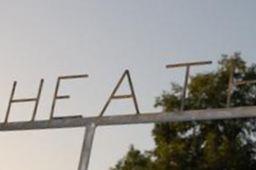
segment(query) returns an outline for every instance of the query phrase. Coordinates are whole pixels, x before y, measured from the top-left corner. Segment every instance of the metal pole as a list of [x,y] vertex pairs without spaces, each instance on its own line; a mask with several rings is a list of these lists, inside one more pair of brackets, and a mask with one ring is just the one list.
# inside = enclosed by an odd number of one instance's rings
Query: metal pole
[[82,150],[80,158],[79,166],[78,170],[88,170],[88,169],[90,158],[91,151],[94,137],[96,126],[93,122],[92,124],[91,124],[87,126],[86,125],[86,129],[84,139]]
[[189,76],[190,70],[190,66],[188,66],[190,65],[186,66],[186,73],[185,77],[184,84],[181,96],[181,106],[180,110],[183,111],[185,107],[185,102],[187,90]]
[[227,93],[227,103],[226,107],[229,108],[231,104],[231,100],[233,88],[234,80],[234,67],[232,62],[231,66],[229,78],[228,88]]

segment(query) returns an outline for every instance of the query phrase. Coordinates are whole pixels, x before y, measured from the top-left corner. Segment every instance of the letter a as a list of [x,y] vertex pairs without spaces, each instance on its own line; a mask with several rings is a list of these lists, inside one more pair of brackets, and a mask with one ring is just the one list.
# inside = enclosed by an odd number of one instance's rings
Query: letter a
[[[129,71],[130,70],[125,70],[124,74],[122,76],[118,82],[112,93],[107,102],[103,108],[101,112],[100,116],[103,116],[104,112],[105,112],[111,101],[111,100],[116,99],[124,99],[131,98],[133,100],[137,115],[138,114],[140,114],[138,105],[134,89],[131,78]],[[132,94],[122,95],[116,95],[116,93],[120,87],[126,76],[127,76],[130,89],[131,93]]]

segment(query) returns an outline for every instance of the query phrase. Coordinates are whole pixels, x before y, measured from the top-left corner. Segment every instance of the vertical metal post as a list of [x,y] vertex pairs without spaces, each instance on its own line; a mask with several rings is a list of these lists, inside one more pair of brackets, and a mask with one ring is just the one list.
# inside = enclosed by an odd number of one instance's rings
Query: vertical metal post
[[227,103],[226,107],[229,108],[231,105],[231,100],[233,88],[234,82],[234,71],[235,71],[233,63],[231,63],[230,73],[229,78],[228,86],[227,95]]
[[78,170],[88,170],[89,163],[90,159],[91,151],[94,137],[96,126],[93,122],[92,124],[91,124],[87,126],[86,125],[86,129],[84,139],[83,145],[80,158],[79,166]]
[[187,90],[189,75],[190,71],[190,67],[189,64],[186,68],[186,73],[184,83],[183,89],[181,97],[181,106],[180,110],[183,111],[185,107],[185,101]]

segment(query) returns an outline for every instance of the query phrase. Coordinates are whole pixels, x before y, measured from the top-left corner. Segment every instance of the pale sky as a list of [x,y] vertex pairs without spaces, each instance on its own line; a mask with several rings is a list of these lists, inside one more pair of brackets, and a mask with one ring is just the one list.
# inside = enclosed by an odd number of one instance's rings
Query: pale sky
[[[44,86],[38,112],[37,119],[48,119],[56,78],[61,75],[80,74],[90,74],[88,79],[64,81],[61,87],[61,93],[71,95],[71,100],[58,101],[56,115],[61,116],[75,115],[79,113],[85,116],[97,116],[102,108],[124,70],[130,69],[141,112],[152,112],[156,111],[153,107],[155,99],[164,90],[168,90],[172,81],[182,82],[184,70],[166,70],[164,65],[172,63],[205,60],[213,60],[215,65],[196,68],[192,73],[210,71],[216,68],[217,61],[222,53],[231,54],[236,51],[241,51],[245,60],[250,63],[255,62],[256,45],[256,0],[250,0],[126,0],[109,0],[105,1],[89,0],[0,0],[0,66],[1,70],[0,75],[0,119],[3,121],[14,79],[18,81],[16,98],[35,96],[41,78],[45,79]],[[51,130],[16,132],[0,132],[0,170],[77,170],[84,131],[84,127],[75,129]],[[102,127],[97,129],[92,154],[89,170],[106,170],[113,165],[127,152],[129,145],[134,144],[137,149],[146,150],[155,147],[151,135],[152,125],[137,125],[133,126]],[[33,104],[15,104],[12,108],[10,121],[27,120],[31,117]],[[134,113],[134,109],[130,100],[111,103],[105,115]]]

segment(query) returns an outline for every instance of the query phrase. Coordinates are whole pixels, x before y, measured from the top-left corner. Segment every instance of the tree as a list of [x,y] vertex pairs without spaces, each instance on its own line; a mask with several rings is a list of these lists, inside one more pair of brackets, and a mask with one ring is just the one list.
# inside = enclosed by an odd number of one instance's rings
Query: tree
[[[238,119],[234,120],[225,120],[181,123],[164,123],[156,124],[152,132],[156,146],[154,150],[150,151],[151,154],[143,154],[133,148],[128,153],[118,165],[111,170],[151,170],[145,167],[149,165],[155,170],[233,170],[256,169],[256,147],[255,143],[256,131],[256,124],[254,119]],[[186,99],[185,109],[189,110],[194,109],[221,108],[226,107],[227,92],[230,72],[234,70],[234,80],[256,80],[256,64],[246,68],[246,62],[241,58],[240,53],[236,53],[231,56],[223,55],[220,61],[217,71],[204,74],[198,74],[192,77],[188,87],[189,93]],[[256,105],[256,84],[248,84],[233,88],[231,104],[231,107]],[[179,97],[182,89],[178,84],[172,84],[172,88],[170,92],[164,92],[161,96],[157,98],[155,106],[160,107],[165,111],[176,111],[180,106],[181,101]],[[135,162],[146,157],[147,164],[138,166]],[[135,155],[129,154],[135,151],[140,154]],[[128,161],[131,164],[124,163]]]
[[133,145],[132,147],[131,145],[130,149],[124,159],[120,160],[115,167],[115,168],[110,169],[113,170],[147,170],[153,170],[153,165],[149,154],[143,154],[138,150],[134,149]]

